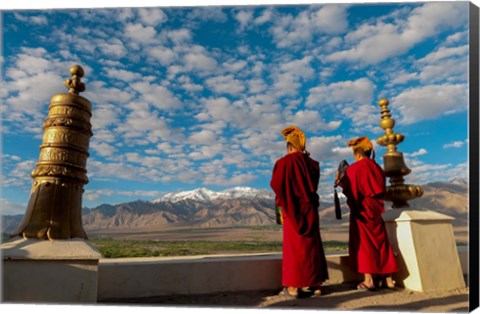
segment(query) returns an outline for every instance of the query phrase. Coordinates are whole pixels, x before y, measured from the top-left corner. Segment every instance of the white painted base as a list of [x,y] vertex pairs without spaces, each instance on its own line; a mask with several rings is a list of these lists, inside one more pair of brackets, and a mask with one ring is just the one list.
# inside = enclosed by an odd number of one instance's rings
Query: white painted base
[[451,223],[454,218],[433,211],[392,209],[386,211],[383,216],[391,245],[396,255],[400,271],[394,275],[394,279],[401,285],[408,289],[416,291],[447,290],[465,287],[465,283]]
[[35,240],[18,238],[1,245],[3,265],[3,275],[2,279],[3,291],[2,301],[12,303],[57,303],[68,304],[75,303],[92,304],[97,302],[98,271],[98,262],[101,256],[90,244],[82,239],[66,240]]

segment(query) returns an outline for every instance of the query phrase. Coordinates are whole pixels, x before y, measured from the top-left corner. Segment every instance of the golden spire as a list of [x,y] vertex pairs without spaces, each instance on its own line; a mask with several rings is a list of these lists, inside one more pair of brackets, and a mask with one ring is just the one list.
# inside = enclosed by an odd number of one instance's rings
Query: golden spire
[[389,103],[388,99],[383,98],[377,103],[381,108],[381,118],[380,125],[383,130],[385,130],[385,134],[376,140],[377,144],[382,146],[386,146],[387,152],[384,156],[384,171],[386,176],[390,178],[390,184],[387,188],[385,200],[393,202],[392,208],[409,208],[407,201],[422,196],[423,194],[423,190],[420,186],[404,184],[404,176],[408,175],[411,171],[406,165],[404,161],[403,153],[397,151],[397,147],[405,138],[403,134],[394,133],[393,128],[395,125],[395,120],[391,116],[390,111],[388,108]]
[[54,95],[51,99],[48,114],[43,125],[44,133],[38,161],[30,176],[34,179],[26,212],[22,222],[12,236],[21,236],[25,238],[44,239],[55,239],[88,238],[82,226],[82,203],[83,186],[88,183],[86,163],[88,155],[89,139],[92,135],[90,119],[92,115],[90,102],[78,94],[85,91],[85,85],[80,79],[85,74],[80,66],[76,65],[69,70],[73,78],[65,80],[65,86],[69,89],[69,93]]

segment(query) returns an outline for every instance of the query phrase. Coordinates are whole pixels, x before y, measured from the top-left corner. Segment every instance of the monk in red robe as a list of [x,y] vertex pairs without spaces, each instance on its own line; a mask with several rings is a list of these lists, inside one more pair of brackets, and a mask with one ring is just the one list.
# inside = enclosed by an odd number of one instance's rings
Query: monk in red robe
[[315,294],[321,295],[320,285],[328,278],[326,261],[319,230],[319,216],[318,212],[319,198],[317,191],[320,174],[319,163],[309,157],[309,153],[305,150],[306,138],[304,133],[294,125],[281,131],[287,143],[287,154],[276,162],[270,184],[276,195],[276,205],[282,208],[283,226],[283,252],[282,277],[283,293],[288,296],[299,297]]
[[358,285],[356,289],[363,289],[374,290],[375,286],[373,275],[382,275],[386,287],[395,289],[395,283],[390,275],[398,270],[397,264],[389,242],[383,219],[381,215],[384,211],[385,177],[383,170],[374,160],[375,156],[373,145],[367,137],[363,136],[350,141],[347,145],[353,148],[355,162],[348,167],[343,178],[336,178],[336,183],[343,188],[343,192],[347,199],[347,203],[350,208],[349,245],[349,257],[352,270],[364,274],[364,281]]

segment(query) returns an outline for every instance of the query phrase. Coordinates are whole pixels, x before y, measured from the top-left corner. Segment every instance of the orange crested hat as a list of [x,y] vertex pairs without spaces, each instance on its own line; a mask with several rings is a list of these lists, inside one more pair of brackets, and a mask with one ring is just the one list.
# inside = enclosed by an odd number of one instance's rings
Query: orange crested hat
[[375,159],[375,153],[373,145],[371,141],[366,136],[362,136],[357,138],[356,138],[349,141],[347,145],[348,147],[352,147],[353,150],[360,148],[364,150],[365,151],[372,151],[372,158]]
[[301,131],[298,127],[291,125],[293,126],[289,126],[280,132],[283,134],[284,138],[287,143],[291,143],[296,149],[303,152],[305,149],[306,141],[306,137],[303,131]]

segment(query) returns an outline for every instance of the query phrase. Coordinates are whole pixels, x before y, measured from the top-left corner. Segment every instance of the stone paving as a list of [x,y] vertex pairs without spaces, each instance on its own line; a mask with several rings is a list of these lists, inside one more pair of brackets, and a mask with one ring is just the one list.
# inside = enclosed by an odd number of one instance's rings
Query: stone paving
[[103,304],[120,305],[142,305],[167,307],[220,308],[233,308],[237,309],[264,308],[309,310],[354,310],[392,312],[404,311],[411,312],[468,312],[469,288],[444,291],[416,292],[405,289],[392,290],[388,289],[378,289],[374,292],[357,290],[350,284],[327,284],[322,289],[323,295],[302,299],[291,299],[277,293],[280,291],[255,291],[231,293],[223,293],[203,295],[183,296],[179,295],[105,301]]

